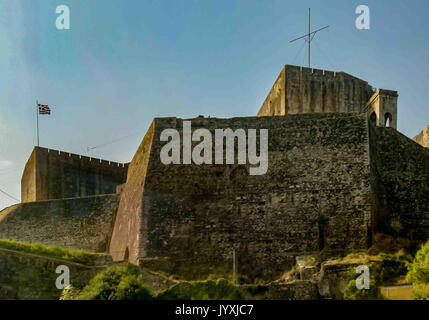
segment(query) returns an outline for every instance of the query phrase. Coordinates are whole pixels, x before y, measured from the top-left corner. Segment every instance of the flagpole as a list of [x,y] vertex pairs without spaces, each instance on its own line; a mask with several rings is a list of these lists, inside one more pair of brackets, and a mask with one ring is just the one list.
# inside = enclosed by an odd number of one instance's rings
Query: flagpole
[[38,114],[39,116],[38,100],[36,100],[36,106],[37,122],[37,146],[39,146],[39,119]]

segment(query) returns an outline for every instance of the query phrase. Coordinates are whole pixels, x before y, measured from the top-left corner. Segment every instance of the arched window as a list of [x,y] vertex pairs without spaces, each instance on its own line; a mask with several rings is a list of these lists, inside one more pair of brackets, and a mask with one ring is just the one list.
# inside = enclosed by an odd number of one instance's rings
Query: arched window
[[125,251],[124,257],[124,261],[128,261],[129,257],[129,251],[128,246]]
[[375,112],[372,112],[371,116],[370,114],[370,119],[371,123],[376,124],[376,117],[377,119],[376,114]]
[[390,127],[392,122],[392,118],[393,119],[391,114],[390,113],[386,113],[385,116],[385,127]]

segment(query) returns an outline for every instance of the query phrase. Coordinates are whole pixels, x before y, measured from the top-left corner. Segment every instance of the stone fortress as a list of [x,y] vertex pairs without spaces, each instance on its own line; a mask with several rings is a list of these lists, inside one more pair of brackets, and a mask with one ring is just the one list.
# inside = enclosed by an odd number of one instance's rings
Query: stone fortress
[[7,208],[0,212],[0,238],[57,245],[109,253],[115,261],[127,261],[171,274],[193,273],[202,277],[216,270],[231,271],[234,256],[238,274],[253,278],[274,279],[294,265],[297,257],[307,254],[322,254],[327,257],[369,248],[376,234],[381,233],[418,242],[429,239],[429,132],[427,128],[412,140],[397,131],[397,92],[383,89],[376,90],[365,81],[343,72],[336,72],[285,65],[256,116],[225,119],[199,117],[192,119],[192,129],[205,128],[212,132],[216,129],[269,129],[269,162],[267,174],[258,176],[249,175],[249,166],[236,164],[214,165],[177,164],[165,165],[160,162],[160,134],[166,127],[182,131],[183,120],[175,117],[154,119],[130,164],[120,164],[38,147],[34,149],[25,167],[22,179],[22,203]]

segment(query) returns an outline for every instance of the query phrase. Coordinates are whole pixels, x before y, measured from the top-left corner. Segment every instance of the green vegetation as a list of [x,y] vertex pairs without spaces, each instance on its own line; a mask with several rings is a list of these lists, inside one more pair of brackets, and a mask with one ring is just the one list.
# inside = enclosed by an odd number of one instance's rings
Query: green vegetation
[[238,300],[243,298],[236,286],[235,286],[225,279],[219,280],[198,281],[188,282],[182,282],[160,293],[157,298],[161,300]]
[[147,286],[139,280],[140,271],[139,267],[130,264],[126,265],[111,267],[107,268],[99,273],[81,290],[70,286],[63,290],[60,300],[150,300],[154,299],[165,300],[176,300],[180,299],[187,300],[207,300],[218,299],[222,300],[241,299],[241,295],[237,287],[226,280],[217,280],[182,282],[167,289],[155,296]]
[[138,277],[140,270],[137,266],[129,265],[117,266],[107,268],[99,273],[80,291],[78,289],[71,287],[66,288],[62,293],[61,300],[151,300],[153,296],[149,288],[144,284],[138,280]]
[[379,287],[386,284],[393,283],[398,277],[403,276],[407,273],[408,267],[412,259],[410,255],[404,253],[402,249],[395,253],[381,253],[376,256],[360,255],[355,253],[347,256],[342,260],[352,262],[357,265],[360,264],[367,265],[370,270],[370,287],[368,290],[364,289],[360,290],[356,288],[356,281],[357,275],[354,268],[351,269],[349,275],[349,281],[343,295],[344,299],[349,300],[372,300],[381,299]]
[[0,239],[0,248],[34,254],[43,256],[71,261],[73,262],[86,264],[88,261],[92,261],[96,258],[103,255],[100,254],[88,252],[81,250],[71,249],[55,246],[50,246],[44,245],[37,243],[27,243],[4,239]]
[[416,254],[415,258],[409,266],[409,270],[407,275],[407,279],[412,282],[414,287],[413,294],[413,298],[417,300],[424,300],[429,299],[429,241],[427,241]]
[[412,262],[412,257],[401,250],[393,254],[381,253],[377,255],[378,262],[372,265],[371,271],[374,276],[377,283],[384,284],[389,284],[399,277],[407,274],[408,266]]
[[364,289],[360,290],[356,288],[356,275],[355,273],[355,278],[349,281],[344,292],[343,296],[345,300],[378,300],[381,298],[378,285],[377,285],[375,280],[372,277],[370,280],[370,285],[369,289]]

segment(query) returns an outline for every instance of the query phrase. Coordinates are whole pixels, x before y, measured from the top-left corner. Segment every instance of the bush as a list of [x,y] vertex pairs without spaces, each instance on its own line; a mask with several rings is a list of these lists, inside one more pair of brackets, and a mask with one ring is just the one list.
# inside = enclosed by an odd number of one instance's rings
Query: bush
[[411,281],[414,287],[413,294],[413,298],[417,300],[424,300],[429,299],[429,245],[429,241],[427,241],[416,254],[414,260],[409,266],[409,270],[407,276],[407,280]]
[[425,284],[414,284],[413,287],[413,296],[412,296],[414,300],[429,300],[429,285]]
[[378,262],[371,265],[371,271],[374,276],[377,283],[384,284],[393,280],[399,277],[407,274],[408,266],[412,262],[412,257],[401,250],[394,254],[380,253],[377,257]]
[[349,281],[343,294],[344,299],[347,300],[377,300],[381,298],[380,291],[378,286],[374,278],[370,278],[370,285],[369,289],[357,289],[356,286],[356,279],[353,279]]
[[[138,280],[140,270],[137,266],[131,265],[125,265],[106,268],[95,276],[81,291],[71,286],[64,289],[60,298],[62,300],[150,300],[155,298],[150,290],[145,284]],[[222,279],[217,281],[211,280],[206,281],[182,282],[160,293],[156,298],[162,300],[223,300],[242,299],[241,295],[237,287],[226,280]]]
[[130,276],[126,276],[122,278],[117,288],[116,294],[113,296],[115,300],[152,300],[152,294],[150,289],[140,282],[134,274]]
[[347,275],[349,281],[343,293],[343,299],[348,300],[379,300],[381,297],[379,286],[376,275],[373,271],[375,263],[367,263],[370,270],[370,284],[369,289],[360,289],[356,288],[356,281],[359,274],[356,273],[356,267],[351,267]]
[[414,283],[425,283],[429,284],[429,241],[427,241],[416,254],[414,260],[409,266],[409,271],[407,275],[408,280]]
[[77,300],[78,294],[79,296],[80,291],[71,285],[70,285],[63,289],[62,293],[60,297],[60,300]]
[[150,289],[137,278],[141,270],[137,266],[129,265],[123,266],[109,267],[99,273],[79,292],[73,288],[68,288],[64,289],[61,299],[66,300],[149,300],[153,297]]
[[216,281],[212,280],[206,281],[182,282],[160,293],[157,298],[161,300],[236,300],[243,299],[237,287],[226,280],[222,279]]
[[379,287],[384,284],[392,282],[399,277],[407,274],[408,266],[412,260],[411,255],[405,254],[403,250],[401,250],[395,253],[381,253],[376,256],[375,259],[367,259],[362,261],[362,264],[368,265],[370,272],[370,287],[368,290],[364,289],[360,290],[356,288],[356,281],[357,275],[354,267],[350,271],[349,278],[350,280],[343,294],[344,299],[351,300],[372,300],[381,299]]

